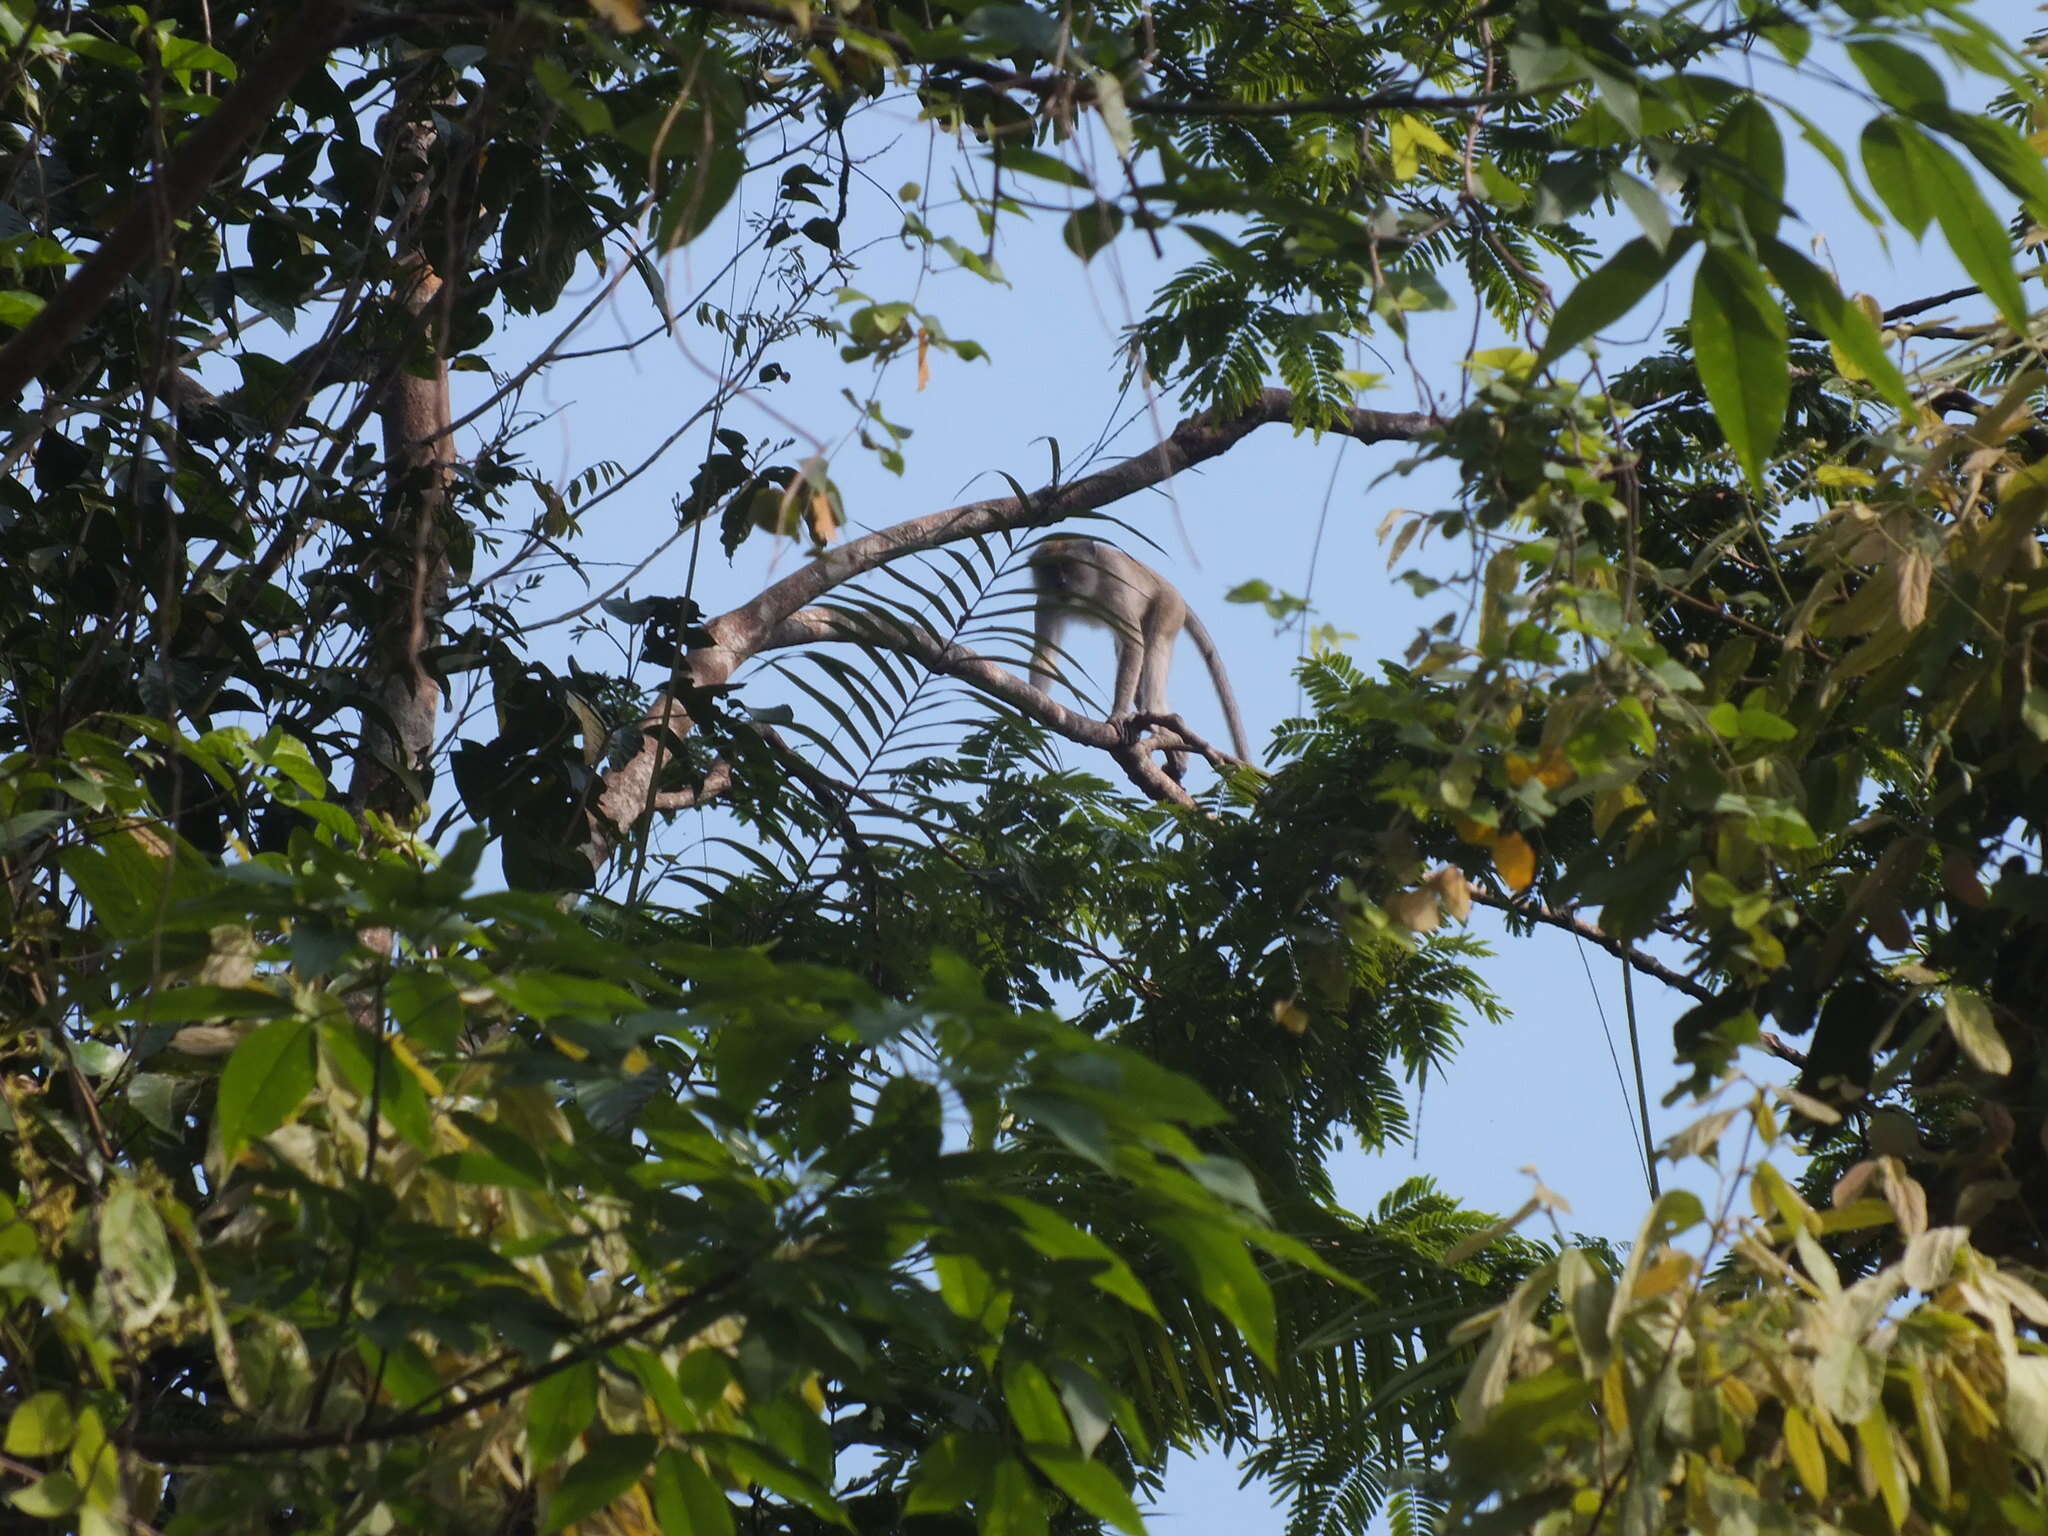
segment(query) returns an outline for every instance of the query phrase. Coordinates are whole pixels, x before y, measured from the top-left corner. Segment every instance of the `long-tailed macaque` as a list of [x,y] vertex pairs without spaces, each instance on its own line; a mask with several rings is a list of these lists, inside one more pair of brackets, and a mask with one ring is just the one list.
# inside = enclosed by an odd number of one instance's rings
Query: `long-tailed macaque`
[[[1059,634],[1066,620],[1077,619],[1106,626],[1114,640],[1116,672],[1111,719],[1168,714],[1166,686],[1175,641],[1184,628],[1206,662],[1228,723],[1236,755],[1249,763],[1252,754],[1224,666],[1208,632],[1169,581],[1146,565],[1110,545],[1085,537],[1054,537],[1040,542],[1029,557],[1036,597],[1031,682],[1040,692],[1049,692],[1054,677]],[[1167,770],[1177,782],[1185,773],[1187,752],[1168,751]]]

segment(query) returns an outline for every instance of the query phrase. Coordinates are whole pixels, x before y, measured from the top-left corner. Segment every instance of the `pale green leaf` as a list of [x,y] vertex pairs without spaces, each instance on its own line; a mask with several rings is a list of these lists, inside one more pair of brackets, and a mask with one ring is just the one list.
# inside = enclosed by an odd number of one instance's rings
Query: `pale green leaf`
[[54,1455],[70,1446],[75,1429],[75,1419],[69,1399],[62,1393],[46,1390],[32,1394],[20,1402],[9,1417],[3,1447],[9,1455],[35,1457]]
[[1979,993],[1967,988],[1952,985],[1944,994],[1943,1003],[1945,1019],[1959,1046],[1972,1063],[1984,1072],[1999,1076],[2008,1075],[2012,1069],[2011,1053],[1993,1019],[1988,1003]]

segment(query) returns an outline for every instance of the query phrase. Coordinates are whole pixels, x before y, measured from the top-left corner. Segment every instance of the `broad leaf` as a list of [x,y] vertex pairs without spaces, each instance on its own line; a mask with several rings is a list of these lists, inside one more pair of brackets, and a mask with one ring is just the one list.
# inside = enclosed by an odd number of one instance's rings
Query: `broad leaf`
[[1721,248],[1709,249],[1694,279],[1691,331],[1702,386],[1732,450],[1756,490],[1765,490],[1764,465],[1782,429],[1790,392],[1787,327],[1784,314],[1753,264]]

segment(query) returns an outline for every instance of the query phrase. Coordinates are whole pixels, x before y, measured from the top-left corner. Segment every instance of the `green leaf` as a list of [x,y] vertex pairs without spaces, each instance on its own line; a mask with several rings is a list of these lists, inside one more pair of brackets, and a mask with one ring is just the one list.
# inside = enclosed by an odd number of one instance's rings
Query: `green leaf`
[[2014,249],[2003,222],[1982,194],[1969,170],[1955,155],[1920,130],[1909,126],[1902,131],[1908,157],[1919,164],[1922,184],[1940,189],[1932,201],[1934,213],[1948,244],[1969,276],[1983,289],[2009,325],[2024,334],[2027,323],[2027,307],[2014,264]]
[[581,1459],[568,1468],[558,1488],[548,1499],[538,1529],[542,1536],[547,1536],[610,1505],[637,1481],[656,1451],[658,1443],[653,1435],[611,1435],[594,1441]]
[[707,228],[735,194],[744,168],[744,156],[736,137],[719,136],[703,157],[675,171],[675,184],[665,200],[657,231],[659,247],[664,253],[691,242]]
[[89,33],[72,33],[57,40],[65,51],[122,70],[138,73],[143,69],[143,61],[133,50],[108,38]]
[[1174,1220],[1159,1223],[1159,1229],[1194,1269],[1201,1295],[1232,1323],[1261,1361],[1271,1367],[1277,1343],[1276,1313],[1272,1292],[1241,1236],[1227,1226]]
[[726,1465],[727,1469],[744,1485],[756,1485],[804,1507],[833,1524],[851,1529],[850,1519],[827,1488],[814,1477],[764,1446],[729,1436],[700,1435],[698,1443]]
[[1558,307],[1536,364],[1539,369],[1619,320],[1666,277],[1696,238],[1690,229],[1676,230],[1662,247],[1642,236],[1628,242],[1602,267],[1582,280]]
[[978,1326],[992,1338],[999,1336],[1010,1312],[1011,1293],[997,1286],[988,1271],[981,1263],[969,1256],[941,1252],[933,1255],[931,1260],[942,1298],[959,1317]]
[[731,1502],[689,1452],[673,1449],[662,1452],[655,1462],[653,1481],[655,1511],[665,1536],[730,1536],[735,1528]]
[[1947,107],[1947,92],[1938,72],[1920,53],[1884,38],[1868,38],[1847,43],[1845,51],[1880,100],[1900,113],[1916,116],[1927,110]]
[[1947,110],[1920,114],[1922,120],[1965,146],[1987,170],[2026,202],[2029,215],[2038,222],[2048,222],[2048,165],[2029,142],[2004,121],[1978,114]]
[[1027,174],[1082,190],[1092,190],[1093,183],[1086,174],[1058,157],[1028,147],[1004,145],[994,157],[1002,170]]
[[527,1405],[528,1469],[534,1473],[555,1463],[597,1419],[599,1380],[596,1360],[585,1360],[540,1379],[529,1392]]
[[1049,1528],[1045,1501],[1025,1464],[1013,1458],[1005,1458],[996,1465],[990,1491],[980,1511],[979,1536],[1046,1536]]
[[1727,441],[1755,487],[1764,490],[1764,465],[1781,432],[1790,395],[1788,334],[1785,317],[1755,266],[1719,247],[1708,251],[1694,279],[1691,332],[1700,380]]
[[1087,261],[1112,242],[1123,227],[1124,217],[1122,209],[1114,203],[1098,200],[1091,205],[1077,209],[1068,217],[1063,227],[1063,239],[1070,249]]
[[347,1020],[323,1022],[320,1035],[330,1063],[362,1098],[365,1105],[375,1099],[382,1119],[407,1142],[424,1152],[433,1153],[437,1145],[433,1129],[433,1110],[419,1077],[399,1058],[396,1049]]
[[991,1459],[986,1453],[985,1443],[957,1432],[946,1432],[925,1449],[918,1460],[916,1473],[904,1505],[905,1515],[946,1514],[982,1496],[989,1483]]
[[215,1124],[226,1160],[232,1161],[246,1143],[277,1128],[306,1098],[316,1081],[314,1053],[315,1028],[312,1021],[296,1017],[273,1020],[261,1026],[234,1049],[220,1077]]
[[34,1393],[19,1403],[8,1420],[4,1441],[4,1451],[13,1456],[43,1457],[57,1454],[70,1446],[76,1427],[73,1411],[68,1398],[62,1393],[46,1390]]
[[1660,194],[1648,183],[1624,172],[1617,172],[1611,177],[1610,186],[1635,217],[1646,237],[1660,251],[1668,248],[1673,230],[1669,210]]
[[1840,292],[1832,277],[1794,248],[1774,239],[1759,242],[1759,252],[1769,272],[1802,317],[1816,328],[1892,405],[1906,413],[1916,408],[1910,388],[1884,346],[1880,332],[1868,315]]
[[1011,1364],[1003,1373],[1003,1392],[1012,1420],[1024,1441],[1047,1446],[1063,1446],[1071,1443],[1072,1435],[1058,1394],[1043,1369],[1033,1362],[1025,1361]]
[[535,60],[532,67],[535,80],[546,94],[569,115],[586,135],[609,135],[613,129],[613,120],[607,105],[589,94],[558,61],[543,56]]
[[0,324],[17,328],[24,327],[40,313],[46,301],[37,294],[22,290],[0,290]]
[[1081,1508],[1110,1526],[1134,1536],[1144,1536],[1145,1525],[1128,1490],[1111,1469],[1103,1463],[1074,1454],[1057,1454],[1034,1449],[1029,1453],[1034,1464]]
[[1944,191],[1940,186],[1924,182],[1925,163],[1911,151],[1911,142],[1919,130],[1897,117],[1885,116],[1871,120],[1861,135],[1861,152],[1865,171],[1872,187],[1901,225],[1917,239],[1923,235],[1934,216],[1935,204]]
[[1726,116],[1715,138],[1715,149],[1724,162],[1714,167],[1700,213],[1704,220],[1716,213],[1716,203],[1730,203],[1742,213],[1744,226],[1751,237],[1760,240],[1774,234],[1784,213],[1785,159],[1782,138],[1769,109],[1752,96],[1739,101]]
[[223,80],[232,81],[238,77],[238,68],[231,58],[203,42],[196,39],[173,36],[160,40],[160,57],[163,68],[175,74],[208,71],[220,76]]
[[1049,1258],[1086,1261],[1097,1267],[1091,1278],[1095,1285],[1149,1317],[1158,1318],[1157,1308],[1126,1262],[1098,1238],[1072,1225],[1045,1207],[1021,1197],[999,1195],[998,1202],[1020,1221],[1026,1242]]
[[261,987],[230,987],[201,984],[193,984],[143,993],[125,1012],[140,1024],[196,1023],[227,1019],[263,1019],[293,1012],[293,1003],[287,998]]
[[388,1014],[401,1034],[434,1054],[451,1055],[458,1049],[467,1017],[455,984],[436,971],[416,967],[402,970],[391,976],[385,985],[385,1006]]
[[548,1188],[545,1176],[474,1147],[433,1159],[428,1165],[434,1171],[459,1183],[538,1192]]
[[11,1492],[8,1496],[11,1503],[32,1517],[48,1520],[60,1518],[76,1507],[82,1498],[82,1489],[68,1472],[52,1473],[24,1488]]
[[166,1225],[148,1194],[129,1181],[113,1185],[99,1211],[98,1232],[102,1266],[101,1283],[108,1299],[113,1303],[125,1328],[134,1333],[154,1322],[172,1302],[178,1279]]

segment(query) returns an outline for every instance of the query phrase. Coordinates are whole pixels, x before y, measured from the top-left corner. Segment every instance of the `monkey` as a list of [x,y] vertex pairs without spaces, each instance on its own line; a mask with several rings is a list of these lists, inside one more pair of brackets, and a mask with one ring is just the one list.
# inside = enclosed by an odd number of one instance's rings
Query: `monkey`
[[[1122,720],[1136,713],[1167,714],[1166,683],[1175,641],[1184,628],[1207,664],[1230,729],[1235,755],[1250,763],[1251,752],[1227,674],[1209,633],[1167,578],[1115,547],[1093,539],[1062,536],[1041,541],[1029,557],[1035,597],[1031,683],[1041,692],[1050,693],[1060,630],[1070,617],[1108,627],[1114,640],[1116,671],[1111,720]],[[1177,782],[1184,778],[1187,752],[1169,750],[1166,769]]]

